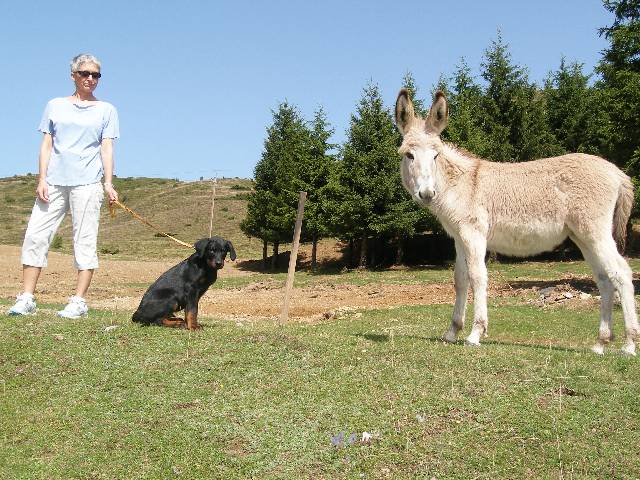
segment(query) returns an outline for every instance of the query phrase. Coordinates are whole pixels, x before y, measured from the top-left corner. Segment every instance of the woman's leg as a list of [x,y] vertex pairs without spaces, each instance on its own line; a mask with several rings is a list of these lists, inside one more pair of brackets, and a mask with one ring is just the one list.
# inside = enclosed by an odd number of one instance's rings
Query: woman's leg
[[76,289],[76,296],[84,299],[87,292],[91,282],[94,270],[92,268],[87,270],[78,270],[77,284]]
[[73,187],[70,194],[70,207],[72,216],[75,266],[78,271],[76,291],[76,296],[84,299],[91,282],[94,269],[98,267],[97,248],[97,241],[100,212],[104,194],[100,183]]
[[23,291],[26,293],[34,294],[35,290],[42,268],[27,265],[23,265]]
[[39,199],[35,202],[25,235],[22,250],[21,260],[23,265],[23,284],[24,292],[33,294],[35,290],[42,268],[47,266],[47,257],[50,244],[68,208],[68,193],[64,187],[49,186],[49,202],[44,202]]

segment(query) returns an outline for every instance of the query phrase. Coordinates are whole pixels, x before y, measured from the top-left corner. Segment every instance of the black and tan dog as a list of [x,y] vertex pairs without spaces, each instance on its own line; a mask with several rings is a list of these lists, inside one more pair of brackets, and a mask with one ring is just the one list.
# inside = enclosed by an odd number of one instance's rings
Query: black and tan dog
[[[140,305],[131,319],[135,322],[147,325],[153,324],[171,327],[187,328],[191,330],[199,328],[197,321],[198,305],[200,298],[217,279],[217,271],[224,266],[225,257],[229,252],[231,261],[236,259],[236,253],[230,241],[217,237],[212,237],[199,240],[194,245],[196,252],[164,273],[151,285],[143,296]],[[185,309],[184,320],[174,316],[175,312]]]

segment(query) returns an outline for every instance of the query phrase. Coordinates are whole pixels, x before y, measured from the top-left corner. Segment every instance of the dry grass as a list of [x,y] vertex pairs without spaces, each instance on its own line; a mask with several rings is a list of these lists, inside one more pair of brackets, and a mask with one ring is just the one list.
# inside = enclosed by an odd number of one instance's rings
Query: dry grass
[[[208,235],[209,231],[212,188],[212,181],[181,182],[167,179],[135,178],[116,178],[114,184],[122,201],[128,206],[165,232],[169,233],[186,242],[193,242]],[[119,259],[144,258],[175,258],[184,256],[185,248],[156,235],[153,231],[121,210],[117,210],[115,219],[111,217],[105,204],[102,214],[98,247],[103,255],[109,255]],[[239,225],[246,214],[246,196],[252,185],[251,180],[239,179],[223,179],[217,181],[213,234],[230,239],[239,251],[251,258],[261,255],[262,244],[257,239],[249,239],[241,232]],[[36,182],[35,175],[0,179],[0,223],[3,227],[0,231],[0,244],[17,245],[21,244],[30,212],[33,205]],[[58,231],[63,241],[59,251],[70,254],[72,248],[70,219],[68,215]]]

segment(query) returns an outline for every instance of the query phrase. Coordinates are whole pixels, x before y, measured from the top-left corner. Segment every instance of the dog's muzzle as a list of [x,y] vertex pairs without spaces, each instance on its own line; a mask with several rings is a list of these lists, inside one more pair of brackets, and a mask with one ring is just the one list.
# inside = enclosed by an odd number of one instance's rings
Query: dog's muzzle
[[211,258],[208,262],[208,263],[210,267],[215,269],[219,269],[223,268],[224,264],[224,261],[218,262],[216,260],[212,259]]

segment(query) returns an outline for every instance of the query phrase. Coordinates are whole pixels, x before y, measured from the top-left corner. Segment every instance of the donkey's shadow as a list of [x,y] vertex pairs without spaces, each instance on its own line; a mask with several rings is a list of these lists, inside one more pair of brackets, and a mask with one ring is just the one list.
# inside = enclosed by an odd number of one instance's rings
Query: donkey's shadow
[[[575,348],[551,345],[544,345],[525,343],[511,342],[489,339],[483,339],[482,345],[491,345],[529,348],[539,350],[576,353],[589,350],[585,348]],[[415,335],[408,335],[398,334],[393,337],[399,339],[404,339],[419,340],[431,343],[445,343],[441,337],[427,337]],[[391,341],[391,336],[386,334],[359,334],[354,335],[376,343],[384,343]],[[462,339],[454,343],[446,344],[453,347],[468,348],[483,348],[467,346]]]
[[[551,287],[552,288],[560,286],[568,285],[573,289],[593,295],[601,295],[596,284],[592,279],[584,278],[570,278],[568,279],[540,280],[529,280],[509,281],[508,285],[515,289],[531,289],[535,288],[540,290]],[[640,294],[640,279],[633,279],[634,293],[636,295]]]

